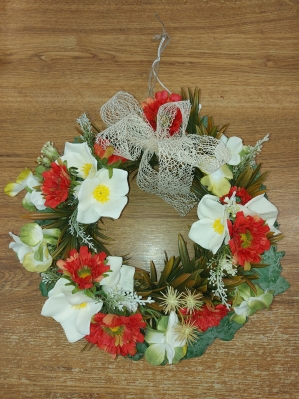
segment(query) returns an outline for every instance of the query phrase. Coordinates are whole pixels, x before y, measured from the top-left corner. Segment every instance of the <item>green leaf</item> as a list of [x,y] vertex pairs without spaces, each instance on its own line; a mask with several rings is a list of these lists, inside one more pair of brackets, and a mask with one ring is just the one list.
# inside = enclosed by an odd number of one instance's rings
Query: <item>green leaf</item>
[[199,339],[195,342],[189,346],[185,357],[183,358],[186,359],[201,356],[205,352],[209,345],[213,343],[216,338],[226,341],[232,340],[235,334],[242,326],[242,325],[230,320],[231,313],[224,317],[221,321],[219,326],[210,328],[205,332],[199,335]]
[[133,356],[127,356],[134,361],[137,361],[143,358],[146,350],[148,347],[148,345],[147,344],[143,342],[144,343],[137,343],[136,347],[137,351],[135,355]]
[[42,296],[47,297],[48,297],[49,290],[50,292],[55,285],[55,282],[51,283],[46,283],[43,281],[41,281],[39,285],[40,293],[41,291]]
[[290,285],[286,279],[280,275],[282,271],[282,268],[280,264],[280,261],[284,255],[284,251],[277,252],[276,247],[272,246],[270,249],[263,254],[263,263],[269,264],[268,267],[255,270],[259,276],[259,279],[254,282],[259,284],[263,290],[273,290],[275,296],[283,292],[288,289]]
[[145,358],[151,365],[156,366],[160,365],[164,360],[165,356],[165,344],[152,344],[146,349],[145,354]]

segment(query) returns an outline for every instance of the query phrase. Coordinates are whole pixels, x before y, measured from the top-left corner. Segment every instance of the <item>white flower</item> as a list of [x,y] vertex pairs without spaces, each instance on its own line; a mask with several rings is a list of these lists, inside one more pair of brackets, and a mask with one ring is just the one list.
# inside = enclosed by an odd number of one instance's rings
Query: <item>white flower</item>
[[202,198],[199,204],[197,213],[200,220],[194,223],[191,227],[189,234],[189,238],[201,246],[211,251],[215,254],[222,244],[228,234],[227,223],[227,217],[225,207],[218,202],[218,197],[207,194]]
[[80,144],[76,144],[67,142],[65,144],[64,154],[61,158],[62,162],[67,161],[67,168],[76,167],[78,170],[78,176],[84,179],[91,178],[96,174],[97,170],[97,163],[96,159],[92,155],[91,150],[86,142]]
[[121,290],[126,291],[133,292],[135,267],[130,266],[122,265],[122,257],[108,256],[107,259],[107,263],[110,267],[110,271],[108,272],[106,277],[101,280],[100,284],[105,292],[109,292],[113,290]]
[[126,195],[129,190],[127,179],[127,172],[120,169],[113,169],[113,176],[109,179],[109,174],[107,169],[100,169],[94,177],[84,180],[81,185],[78,194],[78,201],[79,199],[77,220],[78,222],[88,224],[97,222],[102,217],[110,217],[115,219],[119,218],[120,214],[127,203],[127,199]]
[[264,193],[260,195],[253,198],[243,206],[240,205],[240,210],[243,211],[245,216],[252,216],[257,215],[266,221],[266,222],[270,228],[270,230],[276,234],[281,233],[278,229],[273,226],[277,218],[278,213],[278,209],[269,201],[264,197]]
[[45,199],[41,192],[36,190],[35,187],[37,187],[41,185],[41,183],[37,178],[32,175],[28,178],[27,182],[27,186],[31,191],[26,194],[22,202],[24,207],[26,208],[31,206],[34,205],[38,210],[42,210],[46,209],[46,206],[44,205],[45,201]]
[[15,240],[9,244],[9,248],[13,249],[16,253],[20,261],[27,270],[31,272],[43,272],[47,270],[52,263],[52,258],[48,251],[47,244],[54,245],[61,232],[59,229],[43,229],[36,223],[30,223],[22,226],[20,237],[19,237],[11,233],[8,234]]
[[172,311],[169,316],[163,316],[159,322],[157,330],[147,328],[145,335],[145,341],[150,344],[145,353],[145,357],[148,362],[153,365],[158,365],[162,363],[166,357],[170,365],[177,362],[185,355],[183,347],[186,345],[186,339],[183,339],[178,327],[180,326],[176,313]]
[[224,135],[222,135],[220,139],[226,146],[230,151],[232,156],[231,157],[227,164],[232,165],[237,165],[239,164],[241,160],[240,153],[241,152],[243,148],[242,139],[238,137],[235,136],[228,138]]
[[205,176],[201,179],[201,183],[209,188],[207,189],[219,197],[223,196],[229,192],[231,186],[228,180],[233,178],[233,175],[231,171],[227,165],[223,165],[222,167],[218,169],[214,172]]
[[49,293],[49,297],[42,308],[41,315],[46,316],[53,317],[56,321],[60,323],[64,330],[67,338],[69,342],[75,342],[79,340],[90,333],[90,324],[92,316],[99,312],[103,305],[102,301],[97,301],[85,295],[81,292],[78,292],[72,295],[73,285],[65,285],[70,282],[65,278],[61,278],[57,282],[54,287]]

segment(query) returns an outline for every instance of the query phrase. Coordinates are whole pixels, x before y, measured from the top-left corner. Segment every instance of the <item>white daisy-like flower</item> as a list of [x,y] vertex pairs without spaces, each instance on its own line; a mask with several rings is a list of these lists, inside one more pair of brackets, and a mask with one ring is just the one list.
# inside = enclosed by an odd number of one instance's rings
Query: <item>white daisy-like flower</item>
[[65,144],[64,155],[60,158],[62,162],[67,161],[67,168],[73,167],[77,168],[78,172],[78,176],[84,179],[91,178],[96,174],[97,170],[97,162],[95,158],[94,158],[88,145],[86,142],[78,144],[66,142]]
[[208,194],[202,198],[199,204],[197,213],[200,220],[192,224],[189,234],[190,239],[201,246],[211,251],[215,254],[222,244],[228,234],[227,223],[227,216],[225,206],[218,202],[218,197]]
[[90,324],[92,316],[99,312],[103,305],[102,301],[92,299],[81,292],[78,292],[72,295],[73,285],[65,285],[70,282],[65,278],[61,278],[57,282],[54,287],[49,293],[49,297],[42,308],[41,314],[44,316],[53,317],[56,321],[60,323],[64,330],[67,338],[69,342],[75,342],[79,340],[90,333]]
[[128,174],[125,170],[117,169],[113,169],[113,175],[110,179],[108,169],[100,169],[93,178],[85,179],[82,183],[78,192],[78,202],[79,200],[77,219],[78,222],[88,224],[97,222],[102,217],[110,217],[116,219],[118,219],[128,200],[126,196],[129,190],[127,179]]

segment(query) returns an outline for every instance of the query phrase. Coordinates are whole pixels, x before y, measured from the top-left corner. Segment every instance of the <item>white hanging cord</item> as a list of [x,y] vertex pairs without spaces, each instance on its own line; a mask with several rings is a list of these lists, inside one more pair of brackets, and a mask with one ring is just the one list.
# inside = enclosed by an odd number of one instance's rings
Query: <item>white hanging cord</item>
[[163,33],[159,35],[154,35],[154,40],[160,40],[160,43],[158,49],[157,57],[153,63],[152,66],[149,76],[148,87],[148,96],[150,97],[154,97],[154,87],[157,81],[158,81],[161,86],[170,94],[171,94],[170,90],[165,87],[165,86],[160,80],[158,76],[159,67],[161,56],[162,53],[168,44],[170,40],[170,38],[168,34],[165,30],[164,24],[163,23],[160,19],[158,15],[159,14],[155,14],[156,17],[162,25],[163,31]]

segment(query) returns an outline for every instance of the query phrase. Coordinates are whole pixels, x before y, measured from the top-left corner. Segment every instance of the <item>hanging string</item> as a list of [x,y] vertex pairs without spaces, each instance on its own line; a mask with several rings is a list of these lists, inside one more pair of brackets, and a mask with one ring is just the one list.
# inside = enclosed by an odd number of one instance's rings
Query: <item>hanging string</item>
[[170,94],[171,94],[170,90],[161,82],[158,76],[159,67],[161,56],[162,53],[168,44],[170,40],[170,38],[168,34],[165,30],[164,24],[163,23],[160,19],[158,15],[159,14],[155,14],[156,17],[162,25],[163,31],[163,33],[159,35],[154,35],[154,40],[160,40],[160,43],[158,48],[157,57],[154,61],[149,75],[148,88],[148,97],[154,97],[154,87],[157,81],[158,81],[161,86]]

